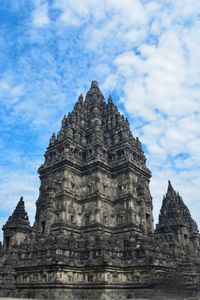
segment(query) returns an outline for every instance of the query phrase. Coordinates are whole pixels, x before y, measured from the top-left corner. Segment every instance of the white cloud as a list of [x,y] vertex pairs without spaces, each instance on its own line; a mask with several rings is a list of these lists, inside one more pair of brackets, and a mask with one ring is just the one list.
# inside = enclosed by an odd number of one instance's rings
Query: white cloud
[[1,92],[7,90],[9,87],[7,83],[5,82],[0,82],[0,90]]
[[50,22],[48,14],[48,2],[36,1],[36,5],[35,9],[33,13],[32,21],[34,26],[38,27],[42,27],[48,25]]
[[5,81],[0,82],[0,102],[6,106],[8,106],[16,104],[20,99],[20,98],[24,93],[24,87],[21,85],[12,85],[9,81],[5,80]]
[[119,76],[112,74],[114,75],[107,76],[105,81],[104,82],[104,83],[101,88],[104,90],[104,89],[107,90],[107,89],[110,90],[116,90],[119,83],[120,78],[119,77]]
[[89,15],[93,15],[94,19],[99,20],[100,20],[104,17],[105,9],[105,1],[93,0],[87,0],[83,1],[75,0],[55,0],[53,3],[52,7],[55,9],[59,9],[61,12],[60,16],[58,20],[59,21],[63,24],[65,23],[65,24],[69,25],[76,26],[84,24],[84,23]]
[[119,0],[108,0],[108,5],[107,10],[112,9],[113,12],[116,13],[119,19],[118,21],[120,25],[121,23],[122,28],[126,28],[128,27],[137,25],[137,26],[146,24],[147,20],[147,17],[146,12],[143,7],[143,6],[140,1],[136,0],[123,0],[125,1]]

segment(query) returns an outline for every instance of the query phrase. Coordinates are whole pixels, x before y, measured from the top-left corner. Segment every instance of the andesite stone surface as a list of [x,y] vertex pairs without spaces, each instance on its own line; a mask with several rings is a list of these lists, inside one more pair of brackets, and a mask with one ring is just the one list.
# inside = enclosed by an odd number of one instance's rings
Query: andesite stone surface
[[119,111],[110,96],[106,102],[97,82],[93,81],[85,99],[81,94],[75,105],[73,111],[63,118],[60,131],[52,136],[44,156],[45,160],[38,170],[41,182],[39,197],[36,203],[36,213],[34,225],[30,226],[22,197],[3,228],[4,240],[0,250],[0,296],[43,299],[94,299],[98,300],[109,299],[199,299],[200,271],[200,237],[197,226],[183,200],[170,183],[160,211],[159,221],[154,231],[152,212],[153,206],[149,186],[151,173],[146,164],[146,160],[140,141],[132,135],[128,121]]

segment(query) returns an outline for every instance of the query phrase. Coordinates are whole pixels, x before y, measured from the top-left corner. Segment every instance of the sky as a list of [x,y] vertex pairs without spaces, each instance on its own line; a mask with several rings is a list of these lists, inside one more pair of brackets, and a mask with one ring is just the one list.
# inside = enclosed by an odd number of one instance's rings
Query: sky
[[179,192],[194,218],[200,226],[199,180],[200,172],[200,1],[194,0],[59,0],[1,0],[0,5],[0,208],[0,228],[4,224],[19,200],[20,196],[24,196],[25,204],[32,224],[35,213],[35,203],[38,197],[39,181],[37,169],[43,162],[43,156],[52,132],[58,132],[63,115],[71,111],[80,93],[86,94],[92,80],[97,80],[106,100],[111,93],[115,103],[129,119],[134,137],[139,136],[147,157],[147,164],[153,173],[150,186],[154,207],[154,220],[156,224],[163,196],[166,192],[168,178]]

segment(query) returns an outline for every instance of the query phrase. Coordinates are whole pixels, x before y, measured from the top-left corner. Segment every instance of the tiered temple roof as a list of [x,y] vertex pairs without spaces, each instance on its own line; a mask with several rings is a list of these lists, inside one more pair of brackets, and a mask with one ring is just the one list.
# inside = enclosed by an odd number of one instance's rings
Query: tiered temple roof
[[103,95],[98,86],[97,82],[93,81],[84,101],[83,97],[81,94],[74,107],[73,111],[63,118],[61,128],[57,136],[53,133],[47,150],[45,154],[45,164],[40,169],[40,173],[45,168],[64,159],[68,158],[72,161],[76,161],[81,166],[99,160],[106,164],[115,164],[122,159],[131,161],[147,170],[145,165],[146,159],[140,142],[138,138],[134,138],[131,132],[128,120],[121,114],[112,100],[112,97],[110,96],[107,104]]
[[157,231],[168,230],[172,230],[172,228],[179,226],[184,226],[188,228],[191,233],[194,232],[198,232],[198,228],[196,223],[192,218],[190,212],[188,208],[185,204],[179,193],[175,191],[170,181],[168,183],[168,189],[166,195],[164,196],[162,205],[159,217],[159,223],[157,226]]
[[8,219],[8,220],[4,226],[3,225],[3,230],[10,229],[18,230],[23,229],[30,229],[30,225],[28,215],[25,209],[25,207],[23,197],[21,197],[13,213]]

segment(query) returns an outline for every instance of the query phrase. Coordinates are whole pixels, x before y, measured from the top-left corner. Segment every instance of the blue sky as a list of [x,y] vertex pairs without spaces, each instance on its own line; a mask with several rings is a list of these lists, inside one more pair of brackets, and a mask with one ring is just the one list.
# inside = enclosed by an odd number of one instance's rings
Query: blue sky
[[36,202],[38,195],[39,182],[37,169],[43,161],[43,155],[51,134],[58,131],[62,117],[71,110],[79,94],[86,94],[92,80],[97,80],[106,98],[111,94],[119,107],[130,120],[134,136],[139,136],[146,152],[148,166],[152,171],[151,191],[154,199],[154,217],[156,223],[162,199],[167,187],[167,180],[171,179],[173,186],[179,191],[197,223],[200,224],[199,205],[200,145],[200,26],[200,1],[192,0],[185,1],[179,0],[55,0],[24,0],[16,1],[2,0],[0,6],[0,155],[0,227],[4,224],[8,216],[13,210],[22,194],[24,197],[28,213],[33,223]]

